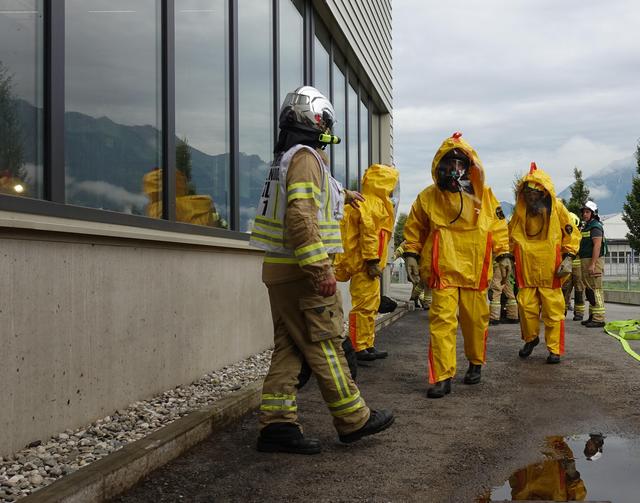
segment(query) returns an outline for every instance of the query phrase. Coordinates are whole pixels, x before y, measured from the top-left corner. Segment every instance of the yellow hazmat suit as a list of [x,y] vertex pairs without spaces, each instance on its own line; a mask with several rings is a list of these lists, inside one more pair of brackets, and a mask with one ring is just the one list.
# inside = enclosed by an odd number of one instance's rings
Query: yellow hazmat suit
[[[559,355],[564,354],[564,329],[565,305],[563,293],[561,288],[563,280],[555,274],[565,257],[574,258],[577,253],[581,236],[568,211],[555,194],[554,187],[549,175],[532,163],[529,174],[523,177],[516,188],[517,198],[514,213],[509,223],[509,228],[512,251],[515,259],[516,283],[519,289],[517,298],[519,309],[522,337],[525,343],[533,341],[538,337],[540,313],[545,326],[545,341],[550,354]],[[545,203],[538,213],[528,212],[524,192],[533,188],[543,189]]]
[[357,209],[350,206],[345,207],[345,215],[341,223],[341,231],[344,253],[337,255],[335,265],[335,275],[338,282],[351,280],[350,289],[352,307],[349,317],[349,332],[352,343],[356,352],[362,351],[374,346],[375,332],[375,318],[380,302],[380,276],[371,277],[368,265],[379,264],[380,270],[384,268],[387,258],[388,245],[393,233],[395,218],[395,204],[393,194],[398,184],[399,174],[398,170],[387,165],[375,164],[366,169],[362,182],[362,193],[365,199]]
[[539,463],[531,465],[516,472],[509,480],[513,500],[579,501],[584,501],[587,493],[584,483],[575,467],[575,459],[571,450],[562,437],[548,437],[547,442],[547,448],[545,452],[546,459]]
[[[434,383],[453,377],[456,371],[456,337],[458,321],[462,330],[465,354],[471,365],[482,365],[485,361],[489,314],[487,290],[492,273],[493,256],[499,257],[509,251],[507,224],[498,201],[491,190],[484,182],[484,172],[478,154],[457,132],[442,143],[432,162],[432,177],[436,183],[421,191],[413,205],[404,227],[405,251],[420,256],[420,277],[426,286],[432,288],[432,302],[430,311],[429,382]],[[467,176],[471,183],[472,193],[465,191],[454,193],[438,187],[438,167],[443,157],[454,149],[462,150],[471,161]]]

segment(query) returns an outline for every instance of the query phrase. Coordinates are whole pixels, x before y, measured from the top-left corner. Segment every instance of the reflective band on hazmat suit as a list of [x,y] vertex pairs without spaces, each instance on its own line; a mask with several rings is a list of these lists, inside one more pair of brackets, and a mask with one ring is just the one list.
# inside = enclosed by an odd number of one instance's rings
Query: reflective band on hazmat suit
[[350,206],[345,208],[345,216],[341,223],[341,230],[344,252],[336,257],[335,266],[336,280],[341,281],[350,281],[350,290],[352,301],[352,307],[349,317],[349,332],[355,351],[361,351],[374,346],[375,332],[375,319],[380,301],[380,277],[372,278],[367,274],[367,261],[379,260],[380,269],[384,268],[387,259],[388,245],[393,233],[396,201],[392,200],[391,196],[398,184],[399,172],[395,168],[375,163],[365,171],[362,183],[362,193],[365,199],[357,209]]
[[[431,384],[454,376],[456,369],[456,333],[459,320],[465,342],[465,354],[469,361],[476,365],[485,363],[486,340],[489,317],[489,306],[487,300],[487,289],[492,273],[492,255],[498,256],[509,251],[507,225],[498,201],[489,187],[484,185],[484,172],[478,155],[466,141],[455,134],[443,142],[433,160],[432,175],[436,184],[429,186],[419,194],[411,209],[404,228],[405,250],[420,256],[420,275],[425,285],[432,288],[432,301],[429,317],[430,322],[429,377]],[[461,149],[470,158],[469,178],[473,188],[473,195],[465,192],[453,193],[442,190],[437,186],[437,166],[445,154],[454,149]],[[461,199],[463,203],[461,215],[456,219],[461,209]]]
[[[509,223],[509,228],[512,250],[515,260],[516,283],[519,289],[517,298],[519,309],[522,339],[527,343],[539,336],[540,314],[545,326],[545,341],[548,349],[552,354],[560,355],[564,353],[564,329],[565,307],[564,296],[561,288],[563,280],[556,276],[556,272],[566,253],[574,256],[578,251],[580,232],[572,220],[568,211],[555,194],[554,187],[549,175],[532,163],[531,172],[521,179],[517,187],[517,199],[513,215]],[[527,206],[523,190],[531,185],[544,188],[544,197],[548,204],[535,217],[527,213]]]

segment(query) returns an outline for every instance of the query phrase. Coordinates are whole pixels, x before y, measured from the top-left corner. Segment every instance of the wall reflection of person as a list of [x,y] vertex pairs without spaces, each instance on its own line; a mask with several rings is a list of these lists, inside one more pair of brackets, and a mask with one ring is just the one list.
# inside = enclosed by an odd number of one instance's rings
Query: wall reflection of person
[[576,467],[573,453],[562,437],[554,436],[547,438],[544,454],[547,459],[539,463],[530,465],[514,473],[509,479],[512,499],[516,501],[521,500],[575,501],[584,501],[587,494],[586,488]]

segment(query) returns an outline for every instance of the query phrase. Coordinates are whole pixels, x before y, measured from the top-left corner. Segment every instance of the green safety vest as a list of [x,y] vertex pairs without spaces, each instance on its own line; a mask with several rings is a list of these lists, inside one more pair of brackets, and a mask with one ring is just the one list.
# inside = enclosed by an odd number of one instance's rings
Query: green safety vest
[[603,232],[603,238],[599,256],[601,257],[605,255],[607,251],[606,241],[604,237],[604,231],[602,223],[598,220],[593,219],[586,224],[581,233],[582,237],[578,254],[580,258],[591,258],[593,251],[593,241],[591,237],[591,230],[594,228],[600,228]]

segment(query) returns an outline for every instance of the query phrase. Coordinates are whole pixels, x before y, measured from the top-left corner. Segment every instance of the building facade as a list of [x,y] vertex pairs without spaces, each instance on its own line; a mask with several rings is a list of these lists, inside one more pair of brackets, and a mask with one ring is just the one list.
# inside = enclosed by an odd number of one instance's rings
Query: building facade
[[392,163],[391,1],[237,0],[4,0],[0,7],[0,317],[2,363],[0,370],[0,455],[10,453],[29,442],[90,422],[132,402],[192,380],[207,372],[270,347],[273,339],[266,292],[260,281],[261,253],[248,245],[248,236],[276,136],[279,105],[286,93],[303,84],[312,84],[332,99],[339,119],[335,133],[344,140],[330,149],[332,173],[348,187],[358,187],[364,169],[373,162]]

